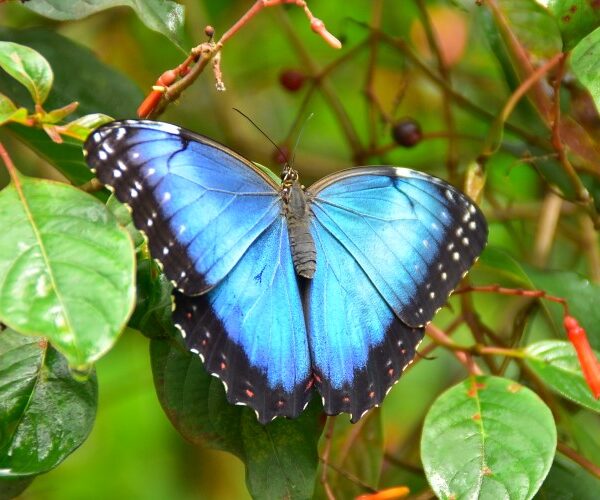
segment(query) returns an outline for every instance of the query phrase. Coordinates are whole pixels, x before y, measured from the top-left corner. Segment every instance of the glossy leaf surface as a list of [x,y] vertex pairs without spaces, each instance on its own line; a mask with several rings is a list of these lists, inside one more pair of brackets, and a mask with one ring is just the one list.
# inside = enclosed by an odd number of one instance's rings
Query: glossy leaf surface
[[103,10],[119,6],[127,6],[133,9],[137,15],[147,27],[164,35],[181,48],[183,41],[183,26],[185,9],[181,4],[170,0],[37,0],[24,4],[31,10],[46,17],[62,21],[80,19]]
[[111,347],[118,337],[134,306],[134,254],[130,238],[102,203],[91,196],[65,184],[20,177],[0,193],[0,225],[5,229],[0,245],[0,320],[21,333],[46,336],[67,358],[72,366],[86,365],[97,359]]
[[8,330],[0,333],[0,476],[13,477],[35,475],[50,470],[61,462],[83,442],[91,430],[95,416],[97,400],[97,386],[94,374],[86,381],[76,381],[70,373],[65,358],[50,346],[45,339],[32,339]]
[[162,406],[172,423],[187,440],[231,452],[238,456],[246,465],[246,481],[250,493],[256,498],[309,498],[312,494],[318,464],[317,443],[322,429],[320,403],[314,400],[301,416],[296,420],[278,419],[266,425],[259,424],[251,409],[233,406],[227,403],[222,383],[206,372],[199,358],[167,340],[153,339],[151,345],[152,365],[157,392]]
[[35,103],[40,105],[44,103],[50,91],[53,81],[53,72],[47,60],[32,48],[8,41],[0,41],[0,67],[21,84],[26,87]]
[[498,498],[531,499],[541,485],[551,465],[556,445],[556,430],[551,412],[535,393],[511,380],[498,377],[480,376],[470,378],[446,391],[435,401],[425,420],[421,444],[421,456],[427,478],[436,495],[441,498]]
[[548,340],[535,343],[528,346],[525,351],[527,364],[531,367],[540,378],[557,392],[567,398],[596,412],[600,412],[600,402],[594,398],[583,376],[575,350],[569,342]]

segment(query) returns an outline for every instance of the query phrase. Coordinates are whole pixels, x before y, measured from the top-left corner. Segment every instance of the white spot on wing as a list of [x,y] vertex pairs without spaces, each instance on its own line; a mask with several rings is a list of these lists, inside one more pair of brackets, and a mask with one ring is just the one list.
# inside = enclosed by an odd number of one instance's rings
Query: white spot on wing
[[98,156],[100,160],[105,161],[108,157],[107,152],[103,150],[99,150],[98,152]]
[[460,258],[460,256],[458,252],[454,252],[452,255],[453,260],[458,261]]

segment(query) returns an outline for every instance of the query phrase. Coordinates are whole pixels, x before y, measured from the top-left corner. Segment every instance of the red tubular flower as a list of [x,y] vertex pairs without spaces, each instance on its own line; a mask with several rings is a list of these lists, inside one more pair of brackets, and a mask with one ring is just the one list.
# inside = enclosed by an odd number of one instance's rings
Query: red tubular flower
[[600,398],[600,366],[590,345],[585,330],[579,324],[576,319],[571,316],[565,316],[564,321],[564,325],[567,331],[568,337],[575,349],[586,381],[592,393],[596,399]]

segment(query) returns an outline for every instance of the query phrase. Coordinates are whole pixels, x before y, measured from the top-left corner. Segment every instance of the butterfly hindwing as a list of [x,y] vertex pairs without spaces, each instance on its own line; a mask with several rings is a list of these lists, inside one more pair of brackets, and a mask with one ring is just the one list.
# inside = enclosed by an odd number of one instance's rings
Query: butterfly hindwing
[[365,411],[381,402],[391,387],[398,379],[404,369],[414,358],[417,346],[423,337],[423,328],[411,328],[399,320],[358,263],[339,241],[321,226],[318,221],[313,221],[311,229],[315,237],[318,260],[317,270],[313,278],[307,285],[305,300],[308,332],[316,386],[323,398],[324,408],[328,414],[351,413],[353,422],[358,421]]
[[256,411],[260,421],[265,423],[277,416],[297,417],[310,397],[311,373],[306,330],[298,286],[289,247],[287,225],[281,216],[257,239],[223,281],[206,294],[196,297],[175,293],[174,321],[184,333],[188,348],[202,357],[207,370],[221,378],[226,385],[228,399],[231,403],[248,405]]
[[201,293],[216,285],[230,270],[263,231],[280,215],[280,205],[277,186],[247,160],[206,138],[172,125],[158,122],[129,120],[113,122],[98,129],[89,137],[84,147],[89,165],[94,168],[100,181],[113,188],[118,199],[131,207],[134,224],[147,235],[152,256],[160,261],[168,278],[174,281],[178,289],[189,295]]
[[325,178],[309,188],[308,193],[311,215],[311,231],[317,248],[317,267],[313,280],[308,283],[305,295],[307,326],[316,384],[323,397],[327,413],[349,412],[355,422],[369,408],[379,403],[413,358],[427,324],[484,248],[488,228],[480,212],[467,197],[445,182],[422,173],[395,167],[354,168]]
[[469,198],[444,181],[416,171],[395,167],[370,167],[351,169],[325,178],[309,188],[312,215],[317,223],[317,232],[327,231],[347,252],[358,264],[393,311],[407,326],[420,327],[428,323],[438,309],[445,304],[451,292],[482,251],[487,238],[487,224],[482,214]]

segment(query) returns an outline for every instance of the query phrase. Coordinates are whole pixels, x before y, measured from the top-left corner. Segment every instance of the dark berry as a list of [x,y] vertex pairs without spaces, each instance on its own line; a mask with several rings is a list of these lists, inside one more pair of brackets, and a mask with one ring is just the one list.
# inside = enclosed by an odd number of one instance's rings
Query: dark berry
[[281,85],[287,90],[291,92],[295,92],[299,90],[304,84],[306,78],[304,74],[296,70],[289,69],[281,72],[279,79]]
[[395,124],[392,129],[392,135],[394,140],[400,145],[409,148],[414,146],[422,140],[422,132],[418,122],[409,118],[405,118]]

